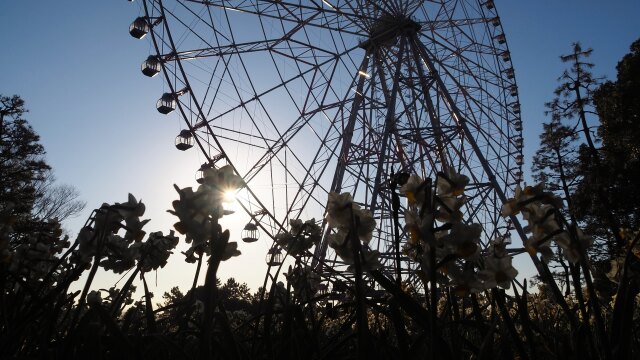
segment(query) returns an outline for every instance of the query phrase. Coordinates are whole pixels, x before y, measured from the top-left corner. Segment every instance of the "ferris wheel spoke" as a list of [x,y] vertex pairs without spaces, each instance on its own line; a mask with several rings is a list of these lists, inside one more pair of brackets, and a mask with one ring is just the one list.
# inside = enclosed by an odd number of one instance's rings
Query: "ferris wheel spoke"
[[[469,122],[478,136],[474,137],[474,141],[483,140],[483,144],[491,150],[491,153],[498,154],[502,153],[494,146],[494,138],[495,134],[491,134],[487,132],[487,126],[480,126],[481,120],[475,117],[479,114],[472,112],[467,113],[473,121]],[[463,84],[456,83],[458,89],[461,89],[463,96],[464,102],[469,103],[479,111],[481,116],[485,117],[487,119],[491,119],[493,115],[499,118],[501,114],[488,114],[479,102],[478,98],[471,96],[468,92],[467,87],[461,85]],[[506,169],[507,165],[503,161],[503,157],[499,156],[497,158],[488,160],[496,160],[491,163],[503,164]],[[507,149],[503,154],[509,155],[510,153]],[[448,70],[445,69],[445,73],[449,75]],[[498,101],[496,98],[494,101]]]
[[[457,89],[461,89],[461,95],[460,100],[456,103],[472,108],[477,110],[474,112],[467,112],[468,117],[473,120],[471,123],[476,131],[485,135],[484,139],[489,146],[491,146],[492,138],[492,134],[486,133],[486,129],[480,126],[482,123],[481,118],[490,119],[494,117],[501,117],[502,114],[486,112],[494,110],[490,109],[486,109],[480,102],[477,97],[471,96],[468,90],[468,87],[462,87],[452,76],[451,78],[455,84]],[[498,101],[498,98],[493,98],[492,101]],[[449,74],[447,69],[444,69],[444,72]],[[492,97],[488,93],[486,97]],[[486,120],[484,121],[488,122],[491,120]],[[475,140],[479,140],[477,137]]]
[[434,31],[438,31],[453,28],[459,28],[463,26],[478,25],[482,25],[487,23],[489,21],[485,18],[465,19],[453,19],[425,21],[419,22],[423,30]]
[[378,160],[375,178],[373,185],[373,191],[369,205],[370,211],[375,212],[376,208],[378,204],[377,200],[380,189],[383,169],[383,164],[392,133],[396,133],[394,128],[396,103],[398,95],[400,82],[399,81],[404,57],[405,38],[400,38],[399,54],[393,75],[392,82],[392,88],[388,90],[386,77],[379,51],[374,54],[374,65],[377,69],[376,73],[380,80],[380,83],[387,107],[385,116],[383,133],[379,143],[381,147],[380,152],[378,155]]
[[[337,156],[340,137],[335,136],[331,140],[331,134],[335,133],[337,129],[334,125],[323,139],[322,142],[323,144],[321,149],[316,154],[311,164],[324,164],[319,171],[320,176],[325,174],[329,164],[330,164],[329,159]],[[321,188],[325,194],[329,191],[327,189],[322,188],[321,184],[317,181],[318,177],[312,176],[309,171],[306,176],[311,178],[310,184],[312,192],[315,187]],[[351,154],[348,164],[351,165],[354,163],[354,157],[355,155]],[[294,202],[303,193],[300,191],[294,196]],[[356,144],[352,144],[353,148],[357,148]],[[374,140],[373,144],[377,144],[378,142]],[[362,178],[362,172],[358,175]],[[359,147],[362,148],[368,145],[364,145]],[[323,152],[321,152],[322,149],[327,149]],[[357,154],[357,150],[352,153]],[[373,147],[378,145],[369,145]],[[303,206],[306,206],[306,200]],[[322,157],[323,154],[325,158]]]
[[[182,60],[192,60],[201,58],[214,57],[232,56],[255,52],[270,51],[283,55],[285,50],[290,48],[292,44],[300,46],[302,48],[314,48],[311,45],[302,43],[298,41],[286,39],[271,39],[266,40],[224,45],[199,49],[180,51],[176,53],[170,53],[158,56],[164,61],[169,61],[175,58]],[[284,55],[297,61],[305,61],[300,58],[294,56]],[[336,54],[326,51],[328,56],[336,56]],[[315,64],[307,62],[310,66]],[[277,45],[283,45],[280,49]],[[321,50],[316,48],[314,50]]]
[[[337,61],[337,58],[330,58],[319,64],[312,67],[289,78],[283,80],[277,84],[264,91],[257,93],[249,98],[241,100],[238,104],[226,110],[222,111],[217,115],[201,121],[193,126],[196,129],[206,126],[207,123],[211,123],[237,110],[242,108],[248,104],[255,101],[259,101],[267,95],[279,89],[283,88],[297,80],[304,78],[305,76],[314,72],[321,71],[322,67]],[[291,129],[298,129],[304,124],[293,124],[287,132],[291,131]],[[349,52],[357,48],[357,47],[349,49],[341,54],[343,56]]]
[[251,1],[243,0],[225,0],[217,1],[195,0],[183,0],[183,2],[203,5],[209,7],[219,8],[224,11],[228,11],[274,19],[279,21],[298,24],[299,23],[306,23],[308,26],[336,31],[347,34],[358,35],[364,30],[356,25],[365,20],[372,21],[376,19],[356,11],[359,10],[346,6],[346,12],[343,7],[332,7],[328,1],[311,1],[309,5],[304,5],[300,3],[272,0],[255,0]]
[[[268,151],[264,154],[245,176],[249,180],[256,176],[259,172],[263,170],[267,164],[271,162],[280,151],[285,148],[288,143],[298,134],[301,129],[308,125],[313,115],[324,112],[329,109],[336,108],[340,111],[351,101],[346,98],[342,100],[342,101],[330,104],[322,105],[322,106],[304,113],[285,131],[277,142],[271,146]],[[359,78],[359,82],[358,89],[362,90],[364,86],[364,79],[361,77],[357,77],[354,81]],[[338,130],[332,122],[332,129]],[[357,89],[355,99],[359,98]],[[365,56],[365,62],[367,59]]]
[[[425,36],[429,41],[447,51],[448,56],[439,58],[438,60],[442,65],[449,59],[455,59],[456,62],[463,64],[464,69],[460,68],[461,74],[468,76],[472,75],[479,70],[488,75],[483,80],[493,85],[497,86],[500,84],[491,83],[491,78],[498,78],[499,69],[490,68],[474,59],[470,58],[465,54],[469,51],[465,51],[473,48],[473,54],[477,55],[482,52],[477,49],[477,44],[470,44],[463,47],[451,43],[445,38],[440,38],[441,40],[431,37]],[[486,54],[495,56],[500,54],[495,54],[495,50],[488,50]],[[472,81],[480,82],[480,79],[471,77]],[[478,83],[477,86],[481,87],[482,85]]]
[[[330,164],[330,159],[335,156],[336,150],[339,143],[339,137],[334,135],[334,139],[328,139],[332,133],[338,134],[337,130],[334,126],[325,136],[322,140],[323,146],[319,149],[314,158],[311,162],[307,164],[294,155],[295,165],[301,167],[304,171],[304,176],[300,182],[296,182],[296,192],[289,202],[291,204],[287,212],[292,218],[296,218],[301,215],[301,211],[308,206],[309,200],[320,206],[324,206],[324,198],[318,198],[315,194],[316,188],[320,188],[324,197],[329,191],[320,184],[319,179],[324,175]],[[288,146],[285,145],[285,158],[284,163],[281,157],[274,154],[269,163],[277,162],[283,165],[285,171],[290,176],[295,179],[295,174],[289,170],[289,164],[286,160],[287,149],[291,152]],[[333,148],[330,147],[329,143],[334,143]],[[250,179],[253,177],[245,176],[245,179]],[[320,150],[328,148],[324,152]],[[302,200],[302,204],[297,204]],[[258,171],[253,174],[258,174]]]
[[[293,196],[288,213],[291,213],[294,218],[300,215],[301,210],[306,208],[311,199],[318,205],[324,205],[324,199],[318,199],[313,195],[318,187],[325,196],[330,191],[320,183],[319,179],[325,175],[331,164],[331,159],[335,158],[340,144],[340,134],[339,129],[336,125],[336,118],[321,140],[322,144],[314,156],[308,167],[303,162],[298,160],[298,165],[302,166],[305,171],[303,179],[298,185],[296,193]],[[267,162],[263,158],[258,162],[265,164],[272,162],[277,156],[277,152],[271,152]],[[253,166],[251,175],[248,175],[244,178],[252,179],[263,167]],[[328,108],[311,110],[308,114],[313,114],[322,113]],[[290,134],[291,137],[281,142],[286,146],[291,140],[291,138],[297,134],[297,131]],[[348,101],[342,101],[340,103],[336,103],[334,107],[344,108]],[[296,209],[298,201],[302,201],[302,204]]]
[[[442,93],[446,99],[451,111],[457,119],[464,131],[467,138],[469,139],[475,153],[483,167],[484,172],[490,175],[490,180],[491,180],[499,196],[501,201],[506,202],[506,198],[500,186],[496,182],[495,177],[491,175],[492,173],[484,156],[477,145],[474,141],[474,138],[471,134],[468,126],[466,123],[467,119],[465,118],[457,107],[456,102],[452,99],[450,94],[445,90]],[[427,65],[432,73],[434,73],[441,89],[445,89],[443,81],[437,73],[437,72],[427,49],[414,37],[414,43],[418,49],[422,52],[422,56],[423,60]]]
[[[295,216],[300,216],[302,209],[306,208],[312,196],[304,198],[304,194],[310,194],[315,193],[316,189],[320,189],[322,196],[328,194],[329,190],[322,185],[320,181],[325,175],[331,164],[331,159],[335,158],[340,142],[339,133],[337,127],[332,126],[326,133],[321,140],[321,145],[318,149],[308,167],[303,166],[306,171],[299,187],[291,201],[291,206],[288,210]],[[315,204],[324,205],[324,199],[319,200],[314,197]],[[301,201],[300,207],[296,213],[294,207]]]
[[[427,110],[429,120],[434,131],[434,139],[437,146],[436,150],[440,161],[442,165],[448,167],[449,165],[449,159],[445,156],[444,145],[444,140],[440,118],[437,114],[431,96],[424,96],[424,100]],[[419,84],[422,94],[430,95],[431,91],[432,85],[427,83],[428,78],[425,73],[423,67],[423,63],[420,59],[418,50],[414,48],[412,43],[410,47],[412,53],[417,77],[419,80]]]

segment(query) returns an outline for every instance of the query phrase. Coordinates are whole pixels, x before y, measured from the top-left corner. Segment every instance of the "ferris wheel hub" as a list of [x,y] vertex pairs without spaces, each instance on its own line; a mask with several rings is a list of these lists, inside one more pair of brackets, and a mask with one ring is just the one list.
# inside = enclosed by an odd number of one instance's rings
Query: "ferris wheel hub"
[[401,36],[405,36],[419,32],[421,28],[420,24],[412,19],[402,15],[395,15],[385,14],[378,19],[370,28],[368,38],[359,44],[361,48],[366,49],[372,46],[385,47],[393,46]]

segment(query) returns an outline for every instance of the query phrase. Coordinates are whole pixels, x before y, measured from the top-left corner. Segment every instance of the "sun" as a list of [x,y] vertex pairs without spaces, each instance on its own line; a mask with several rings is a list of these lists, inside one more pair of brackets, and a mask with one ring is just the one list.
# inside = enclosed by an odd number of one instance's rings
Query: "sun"
[[236,191],[232,190],[225,190],[223,194],[223,201],[229,203],[231,203],[235,201],[236,199]]

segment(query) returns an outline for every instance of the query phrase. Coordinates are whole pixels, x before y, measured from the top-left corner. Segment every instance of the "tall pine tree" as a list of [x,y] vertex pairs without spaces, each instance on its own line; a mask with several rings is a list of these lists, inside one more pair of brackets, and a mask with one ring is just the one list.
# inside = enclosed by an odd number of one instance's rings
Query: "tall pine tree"
[[46,173],[50,168],[44,160],[45,151],[43,146],[39,143],[39,136],[22,116],[26,111],[23,100],[17,95],[10,97],[0,95],[0,205],[4,212],[9,214],[14,220],[17,228],[24,224],[31,216],[33,205],[38,195],[36,186],[37,182],[43,180]]
[[[606,218],[613,215],[619,222],[620,226],[637,230],[640,225],[640,189],[637,184],[640,177],[640,38],[631,45],[631,52],[623,57],[617,66],[617,79],[605,83],[595,91],[593,98],[597,113],[600,119],[598,134],[602,140],[602,147],[600,151],[600,164],[592,162],[587,156],[582,156],[581,171],[590,181],[585,181],[580,187],[577,198],[579,204],[580,214],[593,229],[606,227]],[[605,188],[608,206],[604,206],[596,194],[597,187]]]

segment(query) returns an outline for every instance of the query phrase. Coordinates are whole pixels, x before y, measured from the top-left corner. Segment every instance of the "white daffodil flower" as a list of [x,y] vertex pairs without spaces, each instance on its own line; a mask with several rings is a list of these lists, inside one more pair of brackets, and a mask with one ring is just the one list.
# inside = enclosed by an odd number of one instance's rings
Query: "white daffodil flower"
[[[376,226],[376,222],[370,211],[361,209],[353,200],[349,193],[339,194],[331,192],[329,195],[326,211],[327,212],[326,219],[329,227],[337,229],[337,233],[329,235],[329,244],[340,258],[347,264],[351,265],[355,263],[353,248],[349,245],[349,234],[354,234],[358,240],[366,244],[373,238],[373,231]],[[368,270],[378,269],[381,266],[378,259],[379,253],[371,250],[358,244],[360,248],[363,269]],[[358,228],[353,228],[355,224]]]
[[462,174],[457,173],[453,168],[450,167],[446,169],[445,176],[440,176],[438,177],[436,186],[438,195],[447,196],[458,196],[463,194],[465,188],[469,182],[469,178]]
[[138,201],[133,195],[129,193],[128,196],[128,201],[124,203],[116,203],[113,207],[124,219],[143,216],[146,208],[142,201]]
[[315,219],[308,220],[304,222],[298,218],[294,220],[290,220],[290,230],[286,232],[282,232],[276,235],[276,242],[288,253],[295,256],[303,254],[313,246],[318,244],[322,236],[320,227],[316,224]]
[[352,214],[354,209],[359,209],[359,207],[354,203],[350,193],[346,193],[338,194],[334,192],[330,192],[328,195],[328,202],[326,208],[326,219],[329,227],[340,229],[350,229],[352,222]]
[[482,230],[482,226],[479,224],[474,224],[468,225],[460,223],[455,223],[453,226],[449,234],[443,237],[442,240],[447,248],[448,248],[460,258],[466,259],[476,256],[479,249],[479,243]]
[[400,187],[399,191],[400,195],[406,197],[410,206],[419,206],[426,201],[427,201],[426,196],[424,179],[416,175],[411,175],[405,184]]
[[357,227],[356,231],[359,239],[363,241],[366,244],[368,244],[372,238],[374,229],[376,228],[376,222],[371,212],[367,210],[358,210],[354,215],[358,219],[357,223]]
[[452,283],[454,292],[459,296],[465,296],[469,294],[481,292],[481,291],[485,290],[485,285],[480,279],[478,274],[475,270],[473,266],[468,266],[462,269],[458,266],[450,266],[447,273]]
[[438,200],[436,208],[436,218],[438,221],[452,223],[458,223],[462,221],[463,215],[462,211],[460,210],[466,201],[465,197],[453,196],[438,196]]
[[512,281],[517,276],[518,272],[512,265],[512,257],[508,256],[504,257],[498,257],[490,256],[484,258],[484,269],[479,272],[479,276],[483,279],[487,288],[491,288],[498,286],[505,289],[509,289]]
[[576,228],[576,239],[572,239],[572,236],[566,231],[554,237],[557,245],[561,247],[563,251],[563,255],[573,264],[578,263],[582,258],[582,253],[588,249],[592,245],[593,241],[592,237],[583,233],[579,228]]
[[549,245],[550,239],[546,241],[542,242],[538,241],[532,237],[528,237],[524,242],[525,249],[529,254],[534,256],[539,252],[542,256],[542,261],[548,263],[551,259],[553,255],[553,251]]
[[237,242],[228,242],[225,247],[224,251],[221,257],[221,261],[225,261],[233,257],[241,255],[241,252],[237,249],[238,245]]

